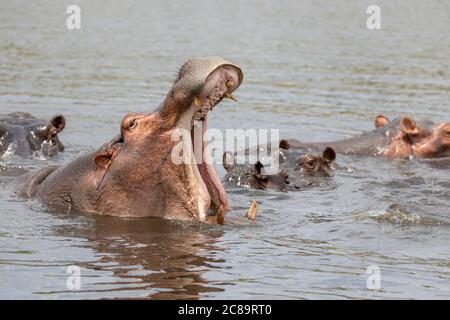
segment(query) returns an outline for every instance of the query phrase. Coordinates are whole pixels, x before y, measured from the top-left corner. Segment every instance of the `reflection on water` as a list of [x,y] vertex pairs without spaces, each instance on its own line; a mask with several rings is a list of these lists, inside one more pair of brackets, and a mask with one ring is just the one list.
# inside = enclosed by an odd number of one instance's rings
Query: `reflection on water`
[[[217,128],[278,128],[282,137],[291,137],[306,141],[323,141],[341,138],[372,129],[374,117],[380,113],[392,118],[403,114],[435,120],[450,120],[450,39],[447,32],[450,15],[450,5],[443,1],[377,1],[382,13],[382,30],[370,31],[365,26],[369,1],[227,1],[223,2],[187,1],[168,3],[164,1],[75,1],[82,7],[82,30],[69,32],[65,27],[65,10],[69,2],[32,2],[21,0],[2,4],[0,16],[0,114],[25,110],[45,119],[58,112],[66,115],[67,125],[60,137],[67,151],[50,161],[6,157],[0,160],[0,298],[159,298],[243,298],[450,298],[449,232],[450,174],[448,161],[389,160],[338,156],[339,168],[330,179],[315,188],[287,193],[230,189],[231,219],[241,217],[254,198],[259,202],[259,215],[254,223],[232,223],[223,227],[188,224],[151,219],[130,220],[82,215],[50,214],[42,211],[38,203],[21,201],[12,195],[12,180],[21,173],[51,164],[61,164],[102,144],[118,133],[120,121],[128,111],[145,112],[156,108],[170,87],[177,67],[190,55],[220,55],[242,66],[246,78],[236,94],[240,103],[224,102],[210,115],[209,126]],[[71,264],[81,267],[82,283],[80,292],[67,290],[67,269]],[[366,289],[367,268],[372,265],[380,266],[382,291]]]
[[144,219],[126,220],[107,217],[96,217],[84,228],[66,225],[55,228],[55,233],[61,237],[79,237],[88,240],[87,247],[97,255],[99,260],[82,262],[72,261],[76,265],[84,269],[110,273],[111,281],[106,281],[102,278],[89,284],[78,293],[81,298],[85,292],[109,292],[113,291],[136,292],[143,291],[137,295],[142,298],[165,299],[169,298],[184,299],[198,299],[202,293],[223,291],[223,289],[211,286],[209,281],[201,277],[207,268],[215,263],[220,263],[221,259],[209,258],[207,253],[212,251],[219,252],[221,248],[215,244],[223,232],[220,227],[215,230],[202,230],[202,226],[194,225],[188,225],[157,219]]

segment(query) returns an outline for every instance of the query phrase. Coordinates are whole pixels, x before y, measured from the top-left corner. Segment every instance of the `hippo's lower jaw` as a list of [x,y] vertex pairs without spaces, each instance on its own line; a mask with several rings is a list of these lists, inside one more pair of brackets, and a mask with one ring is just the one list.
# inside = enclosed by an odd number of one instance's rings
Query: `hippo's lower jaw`
[[241,82],[239,71],[235,67],[226,65],[218,68],[209,76],[205,84],[201,93],[195,97],[189,109],[181,116],[176,128],[190,134],[189,137],[183,140],[183,150],[191,151],[183,155],[183,162],[188,161],[190,168],[191,182],[191,186],[195,191],[192,200],[197,203],[197,219],[204,222],[219,222],[223,221],[223,213],[230,209],[226,193],[223,187],[212,160],[210,152],[204,139],[204,136],[207,129],[207,119],[209,111],[213,109],[223,98],[229,98],[235,100],[231,94]]

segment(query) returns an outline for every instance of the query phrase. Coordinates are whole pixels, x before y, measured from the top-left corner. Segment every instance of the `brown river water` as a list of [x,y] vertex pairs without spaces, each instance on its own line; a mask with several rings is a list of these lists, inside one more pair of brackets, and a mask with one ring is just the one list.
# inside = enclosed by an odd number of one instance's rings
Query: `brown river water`
[[[0,115],[15,111],[27,111],[45,119],[58,112],[67,117],[67,129],[60,135],[67,151],[51,161],[5,157],[0,162],[0,298],[51,299],[148,298],[240,299],[331,299],[450,298],[450,171],[416,161],[338,156],[340,168],[319,187],[296,192],[251,191],[237,188],[228,190],[233,210],[230,217],[241,217],[254,198],[259,202],[259,215],[254,223],[216,226],[151,219],[131,219],[44,212],[39,204],[15,198],[10,181],[25,171],[43,167],[51,163],[63,164],[81,154],[95,149],[118,133],[120,121],[128,111],[147,112],[157,107],[167,93],[179,65],[190,56],[220,55],[242,66],[245,80],[236,93],[239,103],[224,102],[209,115],[209,128],[278,128],[282,137],[293,137],[308,142],[343,138],[372,129],[374,117],[380,113],[390,117],[403,115],[450,122],[450,3],[446,1],[376,1],[381,9],[381,30],[368,30],[366,9],[371,1],[154,1],[21,1],[1,1],[0,20]],[[67,30],[66,9],[69,4],[78,4],[82,11],[81,30]],[[67,266],[79,266],[81,273],[81,288],[75,291],[67,287]],[[379,266],[380,290],[367,289],[368,266]]]

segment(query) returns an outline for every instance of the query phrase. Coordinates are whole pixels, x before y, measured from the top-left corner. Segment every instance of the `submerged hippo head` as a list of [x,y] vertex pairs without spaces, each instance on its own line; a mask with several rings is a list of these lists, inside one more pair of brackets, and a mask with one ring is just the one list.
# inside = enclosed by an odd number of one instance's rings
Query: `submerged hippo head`
[[404,156],[415,156],[423,158],[446,157],[450,155],[450,123],[446,122],[437,124],[429,120],[424,120],[417,122],[409,117],[405,117],[391,121],[387,118],[381,115],[378,115],[375,120],[375,126],[378,128],[389,128],[398,129],[398,132],[394,141],[393,145],[395,148],[391,147],[392,153]]
[[[209,160],[210,155],[203,141],[203,134],[207,127],[208,111],[214,107],[225,97],[232,97],[231,93],[242,83],[243,75],[239,67],[219,57],[189,59],[181,68],[171,89],[157,112],[149,114],[131,113],[124,117],[121,123],[121,136],[94,155],[93,160],[96,168],[94,174],[97,196],[97,211],[107,211],[111,214],[133,216],[157,216],[180,219],[194,219],[207,222],[215,222],[221,219],[218,215],[229,209],[227,197],[214,166]],[[193,145],[199,150],[199,154],[194,155]]]
[[332,163],[336,158],[336,154],[333,148],[327,146],[322,153],[322,154],[318,156],[309,154],[305,155],[299,159],[297,165],[298,165],[297,170],[306,174],[313,175],[319,173],[330,174],[334,169]]
[[380,148],[380,154],[392,158],[413,156],[413,152],[412,148],[415,143],[430,135],[430,122],[426,121],[421,121],[419,124],[410,117],[397,118],[391,121],[386,117],[382,115],[378,115],[375,119],[374,123],[377,131],[383,134],[388,140],[386,146]]
[[275,174],[267,174],[264,169],[264,165],[258,160],[254,165],[242,164],[237,164],[234,157],[231,152],[225,152],[223,155],[223,166],[227,173],[223,180],[232,183],[240,187],[264,190],[267,189],[272,189],[281,191],[285,191],[288,184],[289,184],[287,171],[282,169]]
[[24,157],[33,156],[47,158],[51,157],[64,150],[64,145],[59,141],[58,134],[65,128],[65,118],[61,115],[55,115],[48,121],[38,119],[28,113],[18,112],[9,114],[5,117],[0,119],[0,155],[6,152]]
[[412,144],[430,135],[431,134],[431,130],[434,125],[433,121],[424,120],[417,122],[410,117],[397,118],[391,121],[386,117],[382,115],[378,115],[375,119],[375,128],[387,128],[400,130],[399,131],[398,137]]

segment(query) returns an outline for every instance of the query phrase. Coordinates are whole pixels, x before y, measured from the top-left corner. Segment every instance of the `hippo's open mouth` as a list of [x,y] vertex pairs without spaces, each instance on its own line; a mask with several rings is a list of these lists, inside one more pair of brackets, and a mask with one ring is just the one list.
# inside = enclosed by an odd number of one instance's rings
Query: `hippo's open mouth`
[[236,100],[231,94],[240,84],[242,80],[242,73],[237,67],[230,65],[222,65],[214,70],[207,78],[200,95],[195,97],[189,112],[186,113],[185,117],[191,117],[190,122],[190,130],[191,134],[192,150],[195,160],[192,164],[192,172],[198,187],[198,216],[201,221],[204,221],[208,214],[214,216],[230,209],[225,191],[223,187],[212,160],[211,155],[204,137],[207,129],[207,118],[210,111],[225,98]]

